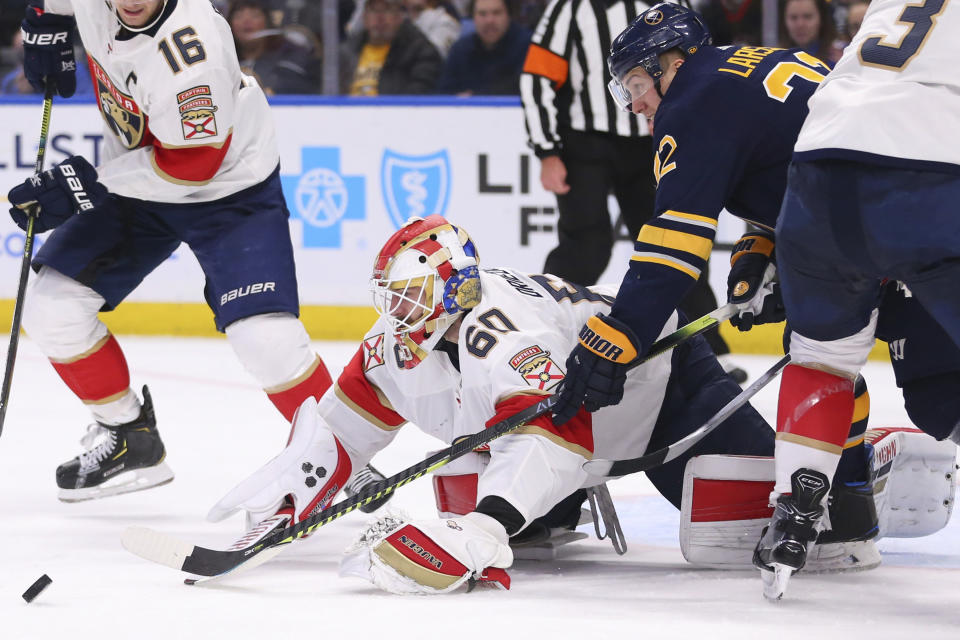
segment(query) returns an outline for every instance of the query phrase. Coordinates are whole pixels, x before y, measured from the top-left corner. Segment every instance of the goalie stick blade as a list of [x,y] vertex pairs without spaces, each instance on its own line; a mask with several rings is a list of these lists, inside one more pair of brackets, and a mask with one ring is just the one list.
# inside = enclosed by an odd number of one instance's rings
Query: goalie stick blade
[[254,555],[247,561],[224,572],[209,576],[198,576],[184,579],[184,584],[189,586],[196,585],[202,585],[218,581],[224,577],[247,571],[267,562],[275,557],[288,547],[284,544],[268,548]]
[[192,574],[205,577],[216,576],[235,570],[278,541],[271,540],[270,542],[259,541],[246,548],[228,551],[210,549],[194,545],[148,528],[140,527],[129,527],[121,537],[122,545],[129,551],[147,560]]

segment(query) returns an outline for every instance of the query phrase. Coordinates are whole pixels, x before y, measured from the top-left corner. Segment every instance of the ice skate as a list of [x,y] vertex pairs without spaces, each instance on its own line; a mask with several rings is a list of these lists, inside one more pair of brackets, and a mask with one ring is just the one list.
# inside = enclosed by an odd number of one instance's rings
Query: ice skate
[[143,386],[143,404],[140,414],[136,420],[122,425],[108,426],[97,423],[90,426],[80,443],[87,449],[83,453],[58,467],[56,471],[56,481],[60,490],[58,496],[62,502],[78,502],[138,491],[166,484],[173,480],[174,475],[165,462],[165,448],[158,434],[152,401],[148,388]]
[[770,524],[764,530],[754,552],[753,562],[761,571],[764,597],[770,600],[778,600],[782,598],[791,575],[805,565],[808,550],[816,540],[824,512],[823,501],[829,490],[829,482],[825,475],[813,470],[803,468],[794,472],[791,478],[792,494],[779,496]]
[[[365,467],[361,468],[345,486],[344,490],[347,496],[351,498],[376,485],[384,481],[386,477],[371,465],[367,464]],[[364,513],[372,513],[384,505],[393,497],[393,491],[359,507],[359,510]]]

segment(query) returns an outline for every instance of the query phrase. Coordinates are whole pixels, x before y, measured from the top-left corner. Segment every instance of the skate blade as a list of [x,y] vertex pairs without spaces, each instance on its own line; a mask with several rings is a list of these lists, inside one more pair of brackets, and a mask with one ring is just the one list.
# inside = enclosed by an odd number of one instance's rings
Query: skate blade
[[769,601],[774,602],[781,600],[786,590],[790,578],[794,571],[791,567],[775,563],[774,562],[772,571],[761,568],[761,575],[763,586],[763,597]]
[[136,469],[124,472],[99,485],[77,489],[67,489],[61,488],[58,494],[58,500],[67,503],[72,503],[92,500],[144,490],[168,484],[174,479],[174,474],[164,462],[150,467]]

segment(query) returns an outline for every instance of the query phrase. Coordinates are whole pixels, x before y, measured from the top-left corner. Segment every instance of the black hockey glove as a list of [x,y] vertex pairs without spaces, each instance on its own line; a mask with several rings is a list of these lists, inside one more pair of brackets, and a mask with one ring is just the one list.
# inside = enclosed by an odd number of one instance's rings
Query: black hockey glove
[[566,375],[562,383],[557,404],[553,408],[554,424],[561,425],[573,418],[582,406],[588,411],[593,412],[603,407],[619,403],[622,398],[629,363],[639,356],[639,341],[632,330],[625,324],[611,317],[598,314],[588,320],[580,331],[578,344],[566,360]]
[[76,65],[74,54],[72,34],[75,26],[75,18],[71,16],[46,13],[43,9],[31,5],[26,8],[26,16],[21,25],[24,53],[24,74],[33,88],[43,93],[45,87],[45,78],[52,77],[55,81],[58,94],[66,99],[75,93],[76,85]]
[[741,331],[749,331],[754,325],[779,322],[786,318],[779,284],[773,281],[775,273],[774,252],[774,233],[761,230],[744,234],[736,244],[731,255],[731,268],[728,276],[727,289],[727,301],[739,306],[738,314],[732,317],[730,322]]
[[28,222],[28,210],[35,205],[39,206],[38,216],[34,224],[34,231],[39,234],[58,226],[75,214],[93,211],[105,201],[109,195],[108,189],[98,182],[96,169],[82,156],[71,156],[51,169],[40,174],[32,176],[23,183],[12,188],[8,195],[9,202],[14,205],[10,210],[11,217],[20,228],[26,230]]

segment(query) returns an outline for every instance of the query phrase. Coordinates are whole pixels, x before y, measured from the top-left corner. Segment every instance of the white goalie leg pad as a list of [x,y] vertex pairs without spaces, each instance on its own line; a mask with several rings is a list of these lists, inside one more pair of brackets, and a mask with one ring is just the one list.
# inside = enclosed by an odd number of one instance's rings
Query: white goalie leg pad
[[[490,454],[486,451],[479,452],[473,451],[447,464],[433,472],[433,487],[439,518],[454,518],[471,512],[476,508],[479,477],[489,464]],[[427,457],[432,456],[436,451],[428,452]]]
[[291,438],[282,452],[239,484],[210,509],[207,519],[217,522],[239,511],[246,511],[248,528],[277,513],[288,498],[292,501],[292,515],[297,523],[329,505],[348,480],[354,467],[361,468],[369,460],[352,458],[351,454],[335,436],[317,410],[317,401],[312,397],[306,399],[297,412],[292,427]]
[[545,514],[559,502],[584,485],[588,476],[582,467],[585,457],[540,435],[528,434],[515,434],[500,438],[491,442],[491,457],[489,465],[479,479],[477,502],[488,496],[498,496],[517,509],[527,523]]
[[361,577],[388,592],[407,595],[431,595],[451,592],[471,579],[484,579],[497,574],[496,581],[509,588],[509,579],[503,571],[493,573],[497,569],[505,569],[513,563],[513,557],[504,527],[492,518],[478,512],[461,517],[446,519],[408,521],[399,517],[388,517],[379,520],[364,532],[359,541],[349,548],[341,561],[340,576]]
[[955,498],[957,470],[957,446],[949,441],[939,441],[917,429],[868,429],[865,440],[873,445],[874,496],[877,507],[880,537],[917,537],[929,535],[945,527],[951,516]]
[[301,321],[290,313],[268,313],[245,318],[232,323],[226,327],[225,332],[231,346],[242,364],[263,389],[270,389],[296,379],[306,372],[315,362],[317,357],[310,346],[309,337]]
[[29,290],[26,296],[22,319],[23,328],[45,356],[55,360],[64,360],[73,358],[88,351],[108,334],[107,328],[99,319],[97,314],[104,303],[104,298],[88,287],[44,265],[31,281]]
[[[681,506],[680,541],[682,555],[691,563],[715,568],[742,569],[752,568],[753,552],[765,526],[769,524],[773,511],[769,496],[774,484],[775,470],[774,459],[767,457],[720,455],[706,455],[692,458],[685,468]],[[873,540],[815,545],[810,551],[804,571],[810,572],[873,568],[881,562]]]

